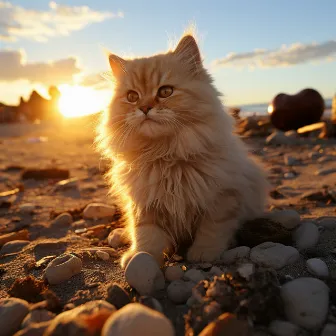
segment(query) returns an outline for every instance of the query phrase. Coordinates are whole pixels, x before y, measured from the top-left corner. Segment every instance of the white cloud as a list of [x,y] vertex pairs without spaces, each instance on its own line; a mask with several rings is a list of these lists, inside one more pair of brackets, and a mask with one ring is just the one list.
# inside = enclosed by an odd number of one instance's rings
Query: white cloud
[[46,85],[56,85],[64,83],[71,83],[74,75],[78,74],[81,71],[77,64],[76,59],[72,57],[67,58],[50,62],[43,62],[29,63],[25,61],[24,51],[14,50],[0,50],[0,81],[9,82],[20,80],[27,80],[32,83],[38,83]]
[[259,50],[243,53],[231,53],[221,59],[215,61],[215,64],[219,66],[230,67],[243,67],[247,66],[252,68],[257,67],[262,68],[291,66],[312,61],[325,60],[335,60],[336,52],[336,40],[331,40],[319,44],[315,43],[307,44],[296,43],[288,46],[284,45],[278,49],[274,50]]
[[71,32],[80,30],[92,23],[101,22],[110,18],[122,18],[124,13],[120,12],[115,13],[96,11],[91,9],[87,6],[70,6],[60,5],[53,1],[49,3],[49,9],[44,11],[40,10],[29,9],[19,6],[14,5],[9,2],[0,1],[0,40],[10,41],[14,41],[20,38],[24,38],[39,41],[46,41],[51,37],[63,35],[69,35]]

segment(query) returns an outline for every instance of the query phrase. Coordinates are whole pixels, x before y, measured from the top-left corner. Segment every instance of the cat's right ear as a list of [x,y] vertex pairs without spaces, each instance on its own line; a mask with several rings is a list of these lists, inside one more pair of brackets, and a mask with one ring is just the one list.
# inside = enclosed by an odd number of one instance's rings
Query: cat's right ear
[[113,54],[109,54],[109,60],[110,66],[115,77],[119,77],[122,73],[126,72],[126,61],[122,58],[118,56]]

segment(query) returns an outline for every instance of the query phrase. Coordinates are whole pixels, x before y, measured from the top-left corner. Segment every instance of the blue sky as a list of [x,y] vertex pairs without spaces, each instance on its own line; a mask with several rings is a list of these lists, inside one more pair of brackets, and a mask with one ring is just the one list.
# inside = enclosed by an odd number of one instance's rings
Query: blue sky
[[[290,0],[274,1],[270,0],[192,1],[171,0],[166,2],[154,0],[103,1],[59,0],[53,9],[71,8],[69,14],[76,18],[77,13],[72,7],[88,6],[90,11],[94,11],[92,23],[88,25],[78,22],[79,26],[74,28],[67,21],[67,36],[62,35],[59,28],[64,22],[58,18],[52,26],[59,25],[43,42],[35,41],[34,34],[44,27],[34,27],[33,33],[29,35],[26,30],[8,31],[5,19],[8,15],[2,11],[0,2],[0,62],[2,52],[7,51],[4,60],[12,59],[7,50],[24,52],[27,63],[54,61],[76,57],[78,62],[76,71],[67,65],[65,71],[87,74],[93,74],[108,70],[106,58],[102,50],[102,46],[117,54],[138,56],[149,55],[167,50],[169,38],[178,38],[191,21],[196,24],[205,63],[213,75],[217,86],[223,93],[228,105],[268,102],[279,92],[294,93],[306,87],[314,87],[326,98],[331,97],[336,91],[336,1]],[[4,65],[0,69],[0,101],[14,102],[20,94],[27,93],[31,87],[40,87],[50,83],[43,76],[37,80],[31,73],[33,68],[25,67],[19,79],[11,74],[2,77],[1,72],[10,72]],[[17,0],[9,2],[11,7],[7,11],[14,15],[17,25],[23,20],[22,27],[32,27],[32,23],[24,20],[31,14],[30,9],[34,9],[41,15],[52,11],[49,1],[37,0]],[[255,54],[255,49],[263,49],[261,57]],[[104,18],[106,12],[114,13],[116,17],[109,16]],[[46,73],[49,68],[43,67],[42,72]],[[71,73],[64,76],[67,81]],[[83,20],[89,21],[84,15]],[[96,20],[95,15],[101,19]]]

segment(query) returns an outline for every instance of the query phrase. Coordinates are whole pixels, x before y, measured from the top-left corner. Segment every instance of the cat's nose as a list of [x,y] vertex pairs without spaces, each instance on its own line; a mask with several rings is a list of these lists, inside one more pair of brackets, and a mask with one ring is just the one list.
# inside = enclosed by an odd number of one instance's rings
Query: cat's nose
[[141,106],[140,109],[146,116],[153,107],[149,105],[144,105],[146,106]]

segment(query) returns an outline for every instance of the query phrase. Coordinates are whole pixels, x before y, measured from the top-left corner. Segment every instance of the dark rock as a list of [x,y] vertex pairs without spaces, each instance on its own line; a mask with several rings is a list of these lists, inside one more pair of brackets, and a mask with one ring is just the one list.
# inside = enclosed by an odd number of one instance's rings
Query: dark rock
[[119,309],[128,304],[131,302],[129,296],[125,290],[117,284],[113,283],[108,287],[107,292],[107,296],[106,301],[110,303],[116,307],[118,309]]
[[283,93],[278,94],[273,100],[271,104],[273,108],[271,115],[271,121],[275,128],[283,131],[296,130],[301,127],[315,123],[317,123],[321,118],[323,114],[325,106],[323,98],[316,90],[308,88],[301,91],[294,95],[291,95]]
[[271,198],[276,199],[282,199],[286,198],[285,196],[276,189],[272,189],[274,190],[271,190],[269,194]]
[[24,179],[33,179],[37,180],[52,179],[68,179],[70,175],[70,171],[65,169],[51,168],[40,169],[36,168],[37,169],[32,168],[34,169],[25,169],[22,173],[21,178]]

